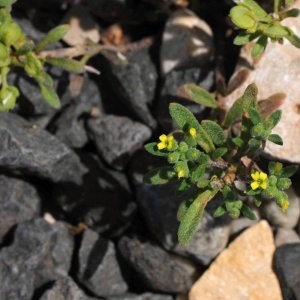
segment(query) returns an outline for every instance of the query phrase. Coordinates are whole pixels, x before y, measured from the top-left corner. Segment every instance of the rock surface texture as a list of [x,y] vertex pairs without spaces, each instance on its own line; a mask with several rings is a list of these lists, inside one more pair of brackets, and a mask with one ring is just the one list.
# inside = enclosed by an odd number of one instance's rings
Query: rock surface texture
[[208,269],[193,286],[189,295],[189,300],[197,300],[201,299],[210,300],[263,300],[267,299],[278,300],[282,299],[279,283],[272,269],[272,260],[275,248],[272,232],[270,227],[266,221],[261,221],[244,232],[231,243],[228,248],[221,253]]

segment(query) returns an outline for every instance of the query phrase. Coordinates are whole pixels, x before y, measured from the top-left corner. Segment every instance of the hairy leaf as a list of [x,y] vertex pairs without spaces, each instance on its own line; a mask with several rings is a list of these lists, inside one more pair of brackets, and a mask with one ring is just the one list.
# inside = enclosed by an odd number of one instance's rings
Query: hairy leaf
[[227,212],[225,204],[223,204],[219,206],[215,211],[213,215],[213,217],[218,218],[216,217],[221,217],[223,215]]
[[210,120],[203,120],[201,123],[201,124],[203,128],[207,133],[215,145],[220,145],[224,143],[226,139],[223,129],[215,122]]
[[243,31],[237,35],[233,41],[234,44],[237,45],[244,45],[257,38],[260,34],[261,33],[257,31],[253,33],[247,33],[247,31]]
[[179,96],[186,98],[195,102],[201,105],[212,108],[217,108],[219,105],[215,98],[211,96],[211,94],[201,87],[196,85],[197,84],[185,84],[178,89],[178,92]]
[[155,142],[151,142],[153,143],[149,143],[144,146],[145,150],[151,154],[157,156],[166,156],[171,152],[165,151],[165,152],[161,150],[158,150],[157,145],[157,143]]
[[241,211],[243,215],[249,219],[255,221],[253,220],[257,220],[257,218],[253,211],[247,206],[244,203],[241,208]]
[[172,180],[176,179],[176,174],[173,168],[174,167],[168,166],[164,167],[160,167],[153,170],[152,170],[145,175],[142,182],[154,185],[164,184]]
[[219,158],[226,154],[228,151],[228,149],[224,147],[222,147],[215,149],[211,154],[211,158],[214,160]]
[[279,122],[281,118],[282,112],[281,110],[276,110],[278,111],[273,112],[269,118],[268,119],[268,123],[270,122],[272,126],[270,127],[273,128],[279,123]]
[[85,65],[81,62],[73,59],[54,57],[48,57],[50,58],[46,58],[46,62],[63,69],[69,72],[74,73],[83,73],[85,70]]
[[251,108],[250,106],[249,111],[250,118],[253,124],[256,125],[262,121],[262,118],[257,109],[256,109],[252,107]]
[[208,202],[209,201],[214,197],[217,192],[218,191],[207,190],[205,191],[199,195],[197,197],[192,203],[187,210],[180,224],[178,231],[178,238],[180,243],[184,245],[188,244],[188,243],[194,234],[200,222],[204,212],[204,210]]
[[284,178],[290,177],[297,171],[298,167],[297,165],[292,165],[288,166],[284,168],[283,169],[281,175],[281,177],[286,177]]
[[65,24],[66,25],[60,25],[54,28],[47,33],[38,43],[36,47],[36,53],[38,54],[42,51],[47,47],[52,44],[60,40],[67,32],[69,28],[69,25]]
[[281,137],[279,135],[275,134],[271,134],[268,136],[268,140],[278,145],[282,145],[281,146],[283,145],[283,141]]
[[60,108],[60,101],[58,96],[54,90],[50,87],[46,85],[40,84],[39,83],[39,87],[42,95],[45,101],[51,106],[55,108]]
[[241,119],[243,114],[248,111],[250,107],[257,107],[257,103],[256,99],[258,91],[257,86],[254,84],[250,84],[246,89],[243,95],[238,99],[236,101],[232,106],[227,114],[224,122],[224,126],[227,128],[231,126],[234,122]]
[[258,39],[253,48],[251,54],[253,58],[257,58],[264,50],[267,44],[268,37],[264,35]]

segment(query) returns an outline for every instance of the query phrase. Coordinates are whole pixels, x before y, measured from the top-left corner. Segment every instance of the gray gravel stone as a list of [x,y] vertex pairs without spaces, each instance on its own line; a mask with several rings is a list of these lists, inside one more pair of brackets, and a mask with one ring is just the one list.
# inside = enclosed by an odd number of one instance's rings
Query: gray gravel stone
[[137,295],[133,294],[125,294],[121,296],[115,297],[110,297],[105,300],[173,300],[173,297],[169,295],[156,294],[150,293],[144,293],[142,294]]
[[122,276],[120,268],[117,261],[114,244],[110,241],[102,238],[95,232],[87,228],[84,232],[79,253],[79,262],[78,281],[82,284],[97,296],[102,296],[106,297],[114,295],[120,295],[127,291],[127,285]]
[[118,246],[121,253],[124,258],[134,270],[136,274],[136,279],[140,284],[153,291],[167,293],[179,293],[188,291],[193,282],[195,274],[191,274],[186,268],[186,265],[175,258],[155,244],[148,242],[143,242],[137,238],[130,238],[123,236],[120,240]]
[[143,48],[138,50],[126,53],[126,57],[129,63],[125,64],[116,64],[109,62],[106,72],[112,89],[120,100],[133,116],[152,128],[156,128],[156,121],[151,114],[149,108],[154,98],[157,75],[156,69],[150,58],[149,52],[149,48]]
[[136,206],[126,175],[123,173],[109,169],[95,156],[83,152],[79,152],[80,157],[84,166],[89,170],[83,177],[83,184],[80,186],[75,186],[74,184],[58,183],[53,187],[53,195],[56,202],[58,203],[71,219],[77,222],[83,222],[91,228],[99,233],[108,237],[114,237],[119,235],[130,225]]
[[0,290],[1,300],[26,300],[31,299],[34,291],[34,273],[42,259],[49,251],[54,238],[51,225],[42,219],[35,219],[35,220],[23,222],[18,225],[14,234],[14,241],[12,245],[1,249],[0,254]]
[[102,107],[100,91],[94,82],[87,77],[85,77],[81,90],[77,96],[73,97],[69,90],[62,96],[62,102],[69,103],[53,124],[55,137],[57,137],[71,148],[82,148],[88,141],[88,136],[85,127],[85,123],[87,119],[91,117],[93,110],[97,110],[98,113],[103,113],[103,107]]
[[300,259],[300,243],[296,243],[294,244],[286,244],[281,246],[276,249],[274,256],[274,268],[280,283],[283,297],[286,300],[293,300],[300,299],[300,267],[299,263]]
[[76,184],[81,184],[82,176],[86,171],[80,162],[78,156],[68,147],[46,131],[33,126],[28,122],[13,113],[0,114],[0,166],[8,171],[33,175],[56,182],[72,182]]
[[44,293],[40,299],[41,300],[90,300],[95,299],[97,298],[92,298],[85,295],[85,294],[76,284],[71,277],[65,276],[67,277],[63,277],[60,279],[56,280],[52,288],[48,290]]
[[72,258],[74,247],[74,241],[73,236],[70,235],[69,230],[66,223],[60,222],[56,222],[51,225],[51,232],[47,233],[49,236],[53,237],[51,240],[50,250],[47,252],[38,265],[36,269],[35,276],[35,287],[38,288],[44,284],[49,282],[54,281],[62,276],[67,276],[70,270]]
[[30,183],[17,178],[12,177],[4,175],[0,175],[0,241],[9,230],[13,226],[21,222],[29,220],[38,215],[40,211],[40,197],[35,187]]
[[133,154],[135,152],[139,149],[141,149],[145,141],[149,139],[151,135],[151,130],[147,126],[137,122],[135,122],[126,117],[121,117],[113,115],[108,115],[95,119],[90,119],[88,122],[88,130],[92,140],[95,144],[100,156],[109,164],[118,170],[122,170],[125,168]]

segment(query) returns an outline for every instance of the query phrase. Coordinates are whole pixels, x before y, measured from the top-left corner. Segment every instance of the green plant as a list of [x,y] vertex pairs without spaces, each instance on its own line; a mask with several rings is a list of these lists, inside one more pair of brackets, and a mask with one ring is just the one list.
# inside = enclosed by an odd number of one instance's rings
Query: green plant
[[[44,64],[50,64],[61,68],[72,73],[82,73],[89,69],[92,71],[97,71],[87,67],[86,62],[94,55],[104,50],[118,51],[112,47],[100,45],[87,44],[83,49],[74,49],[72,54],[66,49],[58,49],[61,51],[43,51],[48,47],[62,38],[68,32],[68,25],[61,25],[49,31],[38,43],[34,44],[32,40],[27,40],[22,29],[17,23],[13,21],[11,14],[12,5],[17,0],[0,0],[0,74],[1,78],[0,99],[0,111],[7,111],[15,107],[16,100],[19,95],[19,89],[15,86],[9,86],[7,82],[7,75],[13,67],[22,67],[29,76],[34,78],[39,86],[42,95],[45,101],[54,108],[60,108],[60,101],[58,96],[53,88],[53,80],[44,69]],[[80,60],[72,59],[76,56],[83,56]]]
[[[227,213],[233,218],[237,218],[242,214],[254,221],[256,216],[250,207],[242,200],[242,196],[252,197],[256,206],[260,206],[264,199],[273,199],[282,210],[286,211],[289,205],[288,198],[284,192],[291,184],[290,178],[296,171],[298,167],[294,165],[283,168],[281,163],[269,162],[268,175],[260,170],[257,164],[267,141],[280,145],[284,144],[279,135],[271,133],[272,129],[277,125],[281,117],[281,110],[273,111],[269,116],[265,116],[260,112],[257,102],[257,88],[255,84],[250,84],[242,96],[238,99],[227,113],[224,119],[218,123],[211,120],[202,120],[200,124],[193,114],[185,107],[176,103],[171,103],[169,109],[171,117],[180,129],[168,135],[163,134],[159,138],[159,142],[148,143],[145,148],[149,153],[166,158],[169,165],[152,170],[144,178],[144,182],[155,185],[173,181],[178,183],[177,194],[185,199],[179,207],[177,217],[180,222],[178,233],[179,242],[186,245],[193,235],[202,217],[206,205],[218,194],[222,196],[225,201],[215,211],[214,216],[218,217]],[[218,103],[209,93],[197,86],[188,84],[183,87],[183,91],[188,98],[200,104],[214,108],[218,108]],[[240,133],[236,136],[232,135],[232,128],[238,121],[240,125]],[[245,189],[240,191],[235,182],[244,182]]]
[[243,45],[253,40],[257,39],[252,50],[252,57],[258,57],[264,50],[269,39],[273,42],[277,42],[282,43],[282,39],[285,38],[292,44],[298,48],[300,48],[300,38],[294,34],[290,28],[281,24],[282,20],[289,17],[297,17],[300,11],[294,8],[289,10],[280,12],[280,10],[284,5],[287,6],[291,5],[295,1],[291,0],[274,0],[274,11],[271,13],[267,13],[262,7],[252,0],[233,0],[237,5],[230,10],[230,17],[233,23],[238,27],[243,30],[240,34],[238,34],[234,40],[234,44],[239,45]]

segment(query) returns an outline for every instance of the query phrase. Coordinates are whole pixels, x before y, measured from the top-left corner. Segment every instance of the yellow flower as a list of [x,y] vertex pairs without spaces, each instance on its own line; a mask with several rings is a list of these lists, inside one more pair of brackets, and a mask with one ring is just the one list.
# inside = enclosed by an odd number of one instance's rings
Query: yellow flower
[[190,128],[189,132],[192,137],[195,138],[197,134],[197,132],[195,128]]
[[254,190],[260,187],[263,189],[266,189],[268,185],[267,176],[267,174],[263,172],[260,172],[256,171],[256,172],[251,174],[251,178],[252,177],[254,181],[251,184],[251,188]]
[[184,170],[180,169],[182,170],[179,170],[177,174],[179,179],[180,178],[181,178],[185,176],[185,174]]
[[161,142],[158,143],[157,146],[159,150],[165,149],[166,148],[167,150],[171,150],[173,148],[174,144],[174,137],[172,136],[167,136],[164,134],[160,136],[159,139]]
[[286,212],[287,208],[288,210],[289,205],[289,201],[288,200],[284,200],[281,206],[283,212]]

